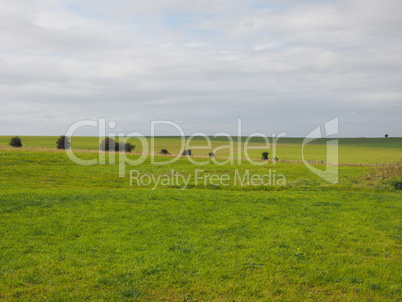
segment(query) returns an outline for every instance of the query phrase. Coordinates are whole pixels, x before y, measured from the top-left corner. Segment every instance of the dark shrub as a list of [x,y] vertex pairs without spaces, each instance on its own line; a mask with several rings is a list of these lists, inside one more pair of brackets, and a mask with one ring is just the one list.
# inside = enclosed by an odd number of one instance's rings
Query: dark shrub
[[[131,144],[132,143],[126,143],[124,146],[125,152],[131,153],[130,152],[135,149],[136,146]],[[121,144],[123,144],[122,142]]]
[[69,149],[71,146],[70,138],[63,135],[61,135],[57,141],[57,149]]
[[191,156],[191,151],[189,148],[188,150],[184,150],[184,153],[183,151],[182,155]]
[[269,152],[263,152],[262,155],[262,159],[264,160],[268,160],[269,158],[268,159]]
[[111,138],[107,137],[100,143],[99,149],[103,151],[107,151],[112,150],[118,151],[120,146],[118,145],[120,144],[116,144],[115,140]]
[[22,143],[20,138],[17,135],[16,137],[12,137],[10,141],[9,145],[13,147],[22,147]]
[[126,143],[126,144],[122,142],[120,143],[115,141],[114,139],[107,137],[100,143],[99,149],[103,151],[107,151],[124,152],[131,152],[137,146],[130,144],[132,143]]
[[388,134],[385,134],[385,138],[388,138]]
[[167,149],[161,149],[160,154],[166,155],[170,154]]

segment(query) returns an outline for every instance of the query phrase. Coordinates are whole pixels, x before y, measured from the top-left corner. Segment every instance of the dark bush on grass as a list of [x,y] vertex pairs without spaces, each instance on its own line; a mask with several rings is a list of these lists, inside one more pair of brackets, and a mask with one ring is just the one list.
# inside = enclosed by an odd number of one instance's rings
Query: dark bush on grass
[[169,155],[170,154],[167,149],[161,149],[160,154],[167,155]]
[[267,152],[263,152],[262,155],[262,159],[264,160],[268,160],[269,158],[268,157],[269,153]]
[[103,140],[102,140],[100,144],[99,149],[103,151],[119,151],[120,146],[118,145],[120,144],[116,143],[114,139],[108,137]]
[[70,138],[66,136],[62,135],[61,135],[57,141],[57,149],[69,149],[71,146]]
[[100,144],[99,149],[103,151],[107,151],[124,152],[128,152],[128,153],[135,149],[136,146],[130,143],[126,143],[126,144],[122,142],[120,143],[115,141],[114,139],[106,137]]
[[191,156],[191,151],[189,148],[188,150],[184,150],[184,153],[183,151],[182,155],[187,156]]
[[131,153],[130,152],[135,149],[136,146],[131,144],[132,143],[125,143],[127,144],[121,143],[119,144],[124,144],[124,147],[125,152]]
[[12,137],[9,144],[12,147],[22,147],[22,143],[21,140],[17,135],[16,137]]

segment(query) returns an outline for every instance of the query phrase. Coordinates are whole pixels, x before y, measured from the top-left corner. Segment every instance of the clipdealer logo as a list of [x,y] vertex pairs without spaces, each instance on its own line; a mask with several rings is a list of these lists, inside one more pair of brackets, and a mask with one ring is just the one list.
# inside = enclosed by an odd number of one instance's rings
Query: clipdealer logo
[[197,169],[192,173],[188,173],[186,174],[178,172],[173,169],[168,173],[160,174],[146,173],[142,173],[138,170],[130,170],[129,176],[130,180],[130,186],[143,187],[150,187],[154,190],[159,187],[176,187],[184,190],[191,185],[196,187],[201,186],[218,186],[225,187],[233,185],[234,186],[286,186],[286,179],[284,175],[276,173],[276,170],[269,169],[266,173],[262,174],[257,173],[253,173],[248,169],[243,171],[235,170],[230,174],[207,173],[203,170]]
[[[151,121],[150,126],[151,134],[148,138],[140,132],[132,132],[127,134],[120,132],[107,131],[107,127],[112,130],[116,127],[116,122],[112,121],[106,122],[106,118],[100,118],[96,120],[81,120],[71,125],[64,136],[72,137],[77,130],[83,127],[95,127],[98,131],[99,145],[104,137],[117,138],[119,142],[126,144],[129,139],[135,138],[141,145],[142,152],[137,156],[129,158],[125,152],[117,152],[118,161],[116,162],[116,154],[99,150],[98,157],[90,160],[79,158],[71,148],[66,150],[68,157],[75,163],[81,165],[110,164],[119,164],[119,177],[127,177],[127,167],[140,166],[149,158],[151,165],[167,165],[172,164],[184,156],[195,166],[202,166],[207,164],[224,165],[241,165],[244,161],[256,166],[266,165],[268,161],[253,160],[249,154],[249,150],[271,150],[271,158],[277,158],[277,140],[286,137],[286,133],[272,134],[271,138],[260,132],[255,132],[245,138],[242,134],[242,119],[237,119],[237,135],[233,136],[225,132],[218,132],[212,136],[199,132],[186,136],[181,126],[171,121]],[[311,165],[305,158],[305,146],[316,139],[329,137],[338,134],[338,117],[325,123],[325,136],[321,132],[321,128],[317,127],[306,136],[302,144],[302,160],[308,169],[323,179],[333,184],[338,182],[338,139],[326,141],[327,157],[325,170],[321,170]],[[157,127],[170,127],[177,132],[180,139],[180,150],[178,154],[168,159],[158,160],[155,140]],[[249,173],[245,175],[247,181],[237,181],[240,185],[260,183],[260,185],[280,185],[287,181],[276,182],[272,181],[275,170],[270,170],[271,181],[267,182],[268,174],[261,175]],[[228,156],[224,159],[213,156],[204,159],[200,158],[195,159],[183,151],[187,149],[198,150],[212,150],[211,154],[215,154],[221,150],[226,149]],[[147,181],[151,184],[173,181],[161,175],[153,176],[143,174],[136,177],[140,185]],[[221,137],[227,142],[213,149],[211,138]],[[199,176],[200,170],[196,170],[192,175],[193,182],[200,181]],[[205,140],[206,145],[194,145],[195,138]],[[251,146],[252,139],[257,137],[263,144]],[[234,176],[231,178],[233,182],[240,177],[239,171],[234,169]],[[220,176],[215,175],[209,178],[212,186]],[[224,186],[228,175],[223,175],[224,179],[217,181]],[[136,174],[140,170],[130,170],[130,177]],[[188,186],[185,181],[183,181],[184,188]],[[202,182],[207,184],[210,182],[206,180]],[[274,159],[271,164],[277,164]],[[263,180],[257,180],[262,176]]]

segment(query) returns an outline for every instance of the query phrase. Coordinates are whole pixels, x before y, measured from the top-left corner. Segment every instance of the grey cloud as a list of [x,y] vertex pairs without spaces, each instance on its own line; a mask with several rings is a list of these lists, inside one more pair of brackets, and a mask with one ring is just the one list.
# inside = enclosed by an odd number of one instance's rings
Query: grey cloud
[[[224,0],[220,1],[126,1],[32,1],[26,10],[26,1],[0,1],[0,104],[4,110],[0,125],[0,134],[41,134],[56,135],[79,119],[96,119],[103,116],[116,120],[120,128],[127,132],[138,129],[149,135],[149,121],[157,119],[181,120],[187,131],[204,131],[211,134],[221,131],[233,132],[237,118],[244,117],[248,132],[286,132],[291,136],[304,136],[316,125],[337,116],[347,126],[342,128],[341,136],[365,136],[378,135],[385,131],[402,136],[400,119],[402,91],[400,85],[401,79],[402,21],[397,14],[401,7],[400,1],[302,1],[266,1],[267,6],[255,6],[253,1],[243,1],[239,4]],[[376,115],[379,122],[374,126],[371,122]]]

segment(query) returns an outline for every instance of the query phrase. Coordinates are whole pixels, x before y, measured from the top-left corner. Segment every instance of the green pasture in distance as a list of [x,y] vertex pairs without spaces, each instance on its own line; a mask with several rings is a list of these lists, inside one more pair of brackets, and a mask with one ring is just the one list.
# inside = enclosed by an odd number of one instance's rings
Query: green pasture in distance
[[[364,164],[389,163],[400,162],[402,158],[402,138],[341,138],[339,141],[339,163]],[[272,137],[269,141],[270,145],[263,144],[261,138],[253,138],[250,142],[249,146],[261,146],[262,150],[249,150],[248,154],[251,159],[256,160],[261,158],[261,153],[265,151],[269,152],[271,160],[275,155],[282,160],[302,160],[302,138],[280,138],[277,143],[276,148],[276,153],[274,156],[274,151]],[[228,139],[223,137],[211,138],[211,148],[208,147],[205,139],[196,137],[189,144],[193,152],[193,156],[208,156],[208,153],[218,147],[223,147],[216,154],[217,157],[227,158],[232,155],[237,159],[239,152],[239,145],[236,137],[233,137],[233,155],[231,152]],[[326,162],[326,139],[317,139],[305,146],[304,151],[304,159],[314,161],[322,161]],[[41,136],[21,136],[23,147],[40,148],[56,148],[57,137]],[[159,153],[161,149],[167,149],[171,154],[176,155],[179,153],[181,146],[181,141],[179,137],[156,137],[154,141],[154,150]],[[72,137],[72,148],[84,150],[98,150],[99,140],[97,137]],[[142,152],[145,146],[137,139],[131,139],[130,142],[136,146],[134,153]],[[0,136],[0,146],[7,146],[10,140],[11,136]],[[240,146],[241,158],[245,158],[246,156],[243,150],[245,138],[242,138],[243,144]],[[146,139],[148,144],[147,153],[151,153],[151,140],[148,136]],[[205,147],[206,149],[197,149],[197,147]]]
[[[242,161],[241,164],[230,164],[218,165],[211,163],[204,165],[195,165],[185,157],[181,158],[172,164],[162,165],[162,163],[172,160],[172,157],[159,156],[155,158],[157,165],[153,165],[149,157],[141,165],[126,165],[124,177],[119,177],[119,156],[125,154],[105,154],[105,164],[97,164],[88,166],[76,164],[70,160],[62,150],[43,151],[39,149],[25,150],[7,148],[0,148],[1,160],[0,187],[10,189],[27,188],[31,189],[50,188],[124,188],[131,189],[136,186],[130,186],[129,174],[131,170],[137,170],[140,174],[159,175],[171,175],[172,170],[187,178],[191,174],[190,184],[186,188],[205,188],[202,182],[195,184],[194,175],[198,170],[200,175],[210,174],[227,175],[234,179],[237,170],[241,177],[249,170],[252,174],[267,174],[271,170],[279,180],[280,173],[286,177],[286,186],[274,186],[264,187],[242,186],[239,181],[237,186],[219,186],[207,185],[211,189],[234,190],[273,190],[304,189],[314,184],[316,190],[324,190],[328,188],[359,190],[363,184],[365,190],[369,187],[381,189],[384,184],[373,183],[366,186],[365,176],[375,172],[377,168],[362,166],[355,167],[343,166],[339,168],[340,179],[338,184],[331,186],[313,173],[303,163],[286,163],[280,162],[275,164],[259,162],[262,166],[256,166],[246,161]],[[76,157],[85,160],[98,160],[100,155],[96,152],[82,152],[76,151]],[[134,160],[138,159],[140,155],[130,154],[127,159]],[[205,158],[194,158],[193,160],[198,163],[210,160]],[[170,188],[182,188],[183,186],[170,185],[161,187]],[[318,165],[319,169],[324,169],[325,165]],[[153,185],[139,188],[153,188]]]
[[[126,158],[131,161],[138,160],[141,156],[135,154],[113,153],[109,154],[94,152],[76,151],[76,155],[79,159],[99,161],[99,156],[104,156],[105,163],[86,166],[77,164],[70,160],[63,150],[59,150],[21,149],[0,147],[0,162],[2,168],[0,172],[0,187],[10,189],[25,188],[29,189],[52,188],[124,188],[131,189],[136,186],[130,186],[130,170],[134,170],[141,174],[154,175],[171,175],[172,171],[185,177],[192,176],[187,188],[204,188],[204,184],[195,182],[194,175],[198,170],[200,175],[229,175],[232,179],[237,175],[243,178],[247,170],[252,174],[266,175],[268,173],[274,173],[277,180],[284,174],[286,181],[286,186],[251,186],[243,185],[239,182],[235,185],[221,186],[207,185],[209,189],[232,190],[313,190],[374,190],[384,191],[392,190],[390,179],[382,177],[382,166],[339,166],[339,182],[335,184],[330,184],[309,170],[303,163],[271,162],[257,162],[262,165],[257,166],[244,160],[239,163],[229,164],[217,164],[211,163],[209,158],[192,158],[195,164],[185,157],[180,158],[172,164],[164,164],[175,158],[167,156],[156,156],[154,165],[149,157],[139,165],[126,164],[123,177],[119,177],[119,161]],[[167,188],[183,188],[182,185],[161,186]],[[324,170],[326,165],[314,165],[319,169]],[[152,188],[153,184],[149,186],[140,186],[137,188]]]

